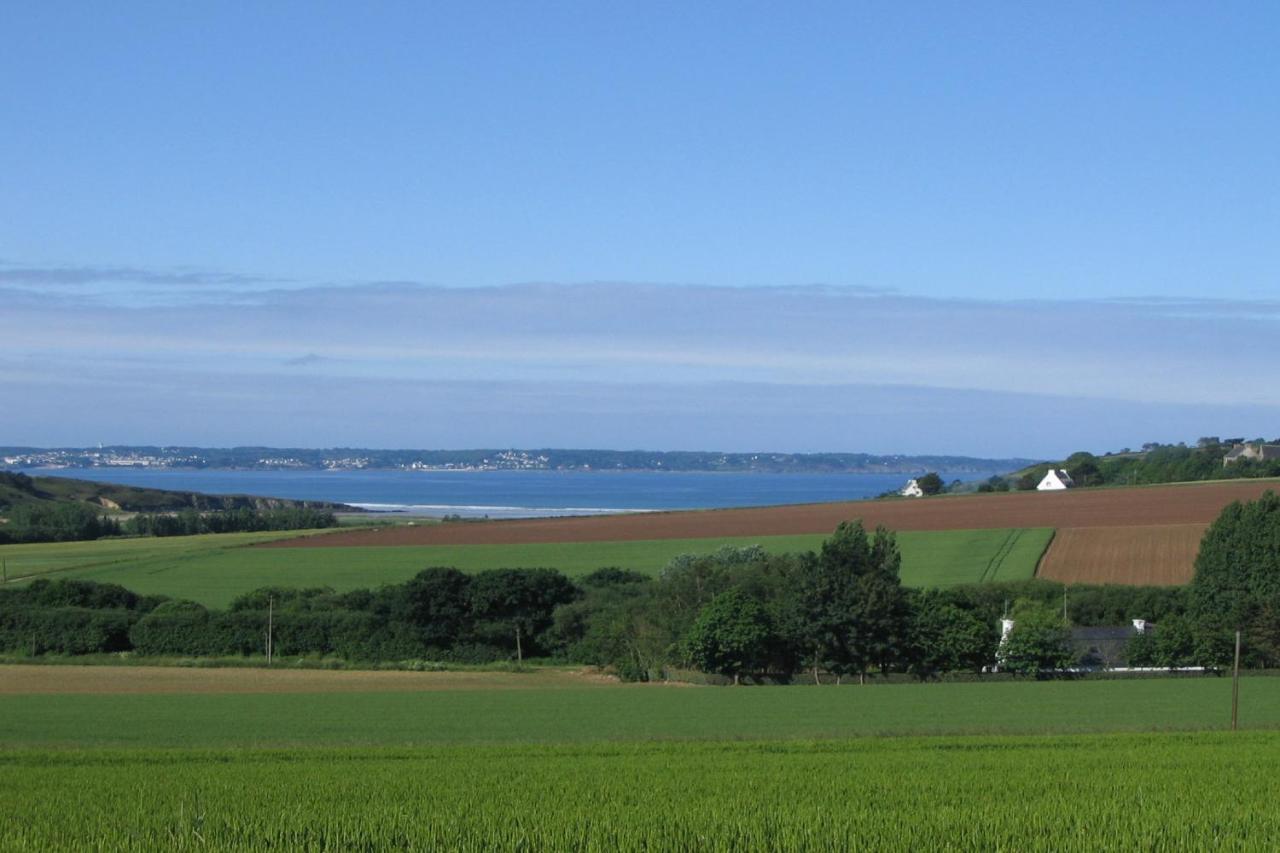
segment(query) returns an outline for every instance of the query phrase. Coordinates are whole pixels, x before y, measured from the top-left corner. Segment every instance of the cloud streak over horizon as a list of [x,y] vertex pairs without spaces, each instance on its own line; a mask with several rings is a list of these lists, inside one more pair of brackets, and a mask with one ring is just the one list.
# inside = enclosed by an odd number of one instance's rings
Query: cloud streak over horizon
[[[75,298],[76,274],[50,272],[49,289],[0,267],[0,394],[45,402],[0,417],[0,429],[31,443],[56,426],[60,442],[99,440],[90,424],[62,420],[86,380],[151,413],[131,427],[123,412],[111,439],[185,441],[177,426],[197,412],[205,442],[281,440],[274,408],[310,412],[293,444],[341,434],[346,442],[455,446],[462,437],[505,423],[489,444],[580,444],[580,423],[604,423],[628,407],[629,389],[643,388],[644,412],[617,421],[615,437],[600,436],[596,446],[648,446],[662,434],[664,446],[776,449],[995,452],[990,438],[1002,434],[1002,454],[1043,455],[1072,448],[1093,434],[1104,449],[1145,440],[1196,437],[1166,432],[1175,421],[1187,430],[1253,434],[1275,423],[1280,393],[1250,367],[1280,361],[1280,300],[969,300],[926,298],[869,289],[811,285],[788,287],[714,287],[641,284],[529,284],[482,288],[456,288],[398,283],[281,286],[250,276],[191,273],[192,278],[139,275],[138,285],[169,288],[164,301],[133,300],[127,292]],[[394,421],[360,429],[339,424],[352,414],[327,388],[358,392],[366,410]],[[783,410],[758,413],[754,427],[728,389],[768,388]],[[441,406],[404,409],[401,399],[429,386]],[[163,426],[142,402],[148,391],[173,403]],[[463,404],[468,387],[490,389],[484,411]],[[814,416],[825,389],[841,402],[830,418]],[[979,426],[967,412],[982,410],[981,399],[1002,422]],[[657,426],[663,418],[681,418],[688,440]],[[1038,409],[1034,432],[1019,425],[1018,412]],[[559,400],[561,441],[545,401]],[[439,421],[434,441],[411,425]],[[333,408],[327,416],[308,401],[317,393]],[[1152,413],[1148,430],[1134,429],[1144,408]],[[873,414],[857,403],[858,396],[879,400]],[[686,405],[701,394],[708,406]]]

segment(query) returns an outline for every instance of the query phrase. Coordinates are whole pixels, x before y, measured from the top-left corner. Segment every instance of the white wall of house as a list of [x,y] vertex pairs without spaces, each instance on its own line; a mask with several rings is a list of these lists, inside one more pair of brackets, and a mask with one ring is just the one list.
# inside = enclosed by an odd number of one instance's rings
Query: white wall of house
[[903,497],[923,497],[924,494],[916,479],[910,479],[900,492]]

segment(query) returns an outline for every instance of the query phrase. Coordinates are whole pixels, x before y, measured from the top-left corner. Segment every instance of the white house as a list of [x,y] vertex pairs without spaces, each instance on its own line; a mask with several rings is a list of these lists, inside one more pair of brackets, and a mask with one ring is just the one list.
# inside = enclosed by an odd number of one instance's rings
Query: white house
[[1043,491],[1064,490],[1074,486],[1074,482],[1068,473],[1062,469],[1050,469],[1038,485],[1036,490]]
[[905,497],[923,497],[924,493],[916,479],[910,479],[902,489],[899,494]]

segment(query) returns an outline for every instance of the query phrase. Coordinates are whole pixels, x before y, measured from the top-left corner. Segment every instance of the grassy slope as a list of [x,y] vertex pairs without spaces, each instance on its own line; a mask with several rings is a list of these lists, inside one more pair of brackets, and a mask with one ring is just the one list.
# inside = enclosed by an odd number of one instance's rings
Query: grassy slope
[[[515,566],[551,566],[575,576],[604,566],[618,566],[654,573],[679,553],[708,553],[722,546],[759,544],[776,553],[816,549],[825,537],[809,535],[744,538],[485,546],[258,549],[237,546],[276,537],[281,534],[231,534],[227,535],[0,547],[11,577],[56,571],[61,575],[121,584],[135,591],[195,599],[212,606],[223,606],[239,593],[266,585],[299,586],[331,586],[340,590],[400,582],[426,566],[451,565],[470,571]],[[1046,528],[1020,531],[998,530],[899,533],[898,538],[903,554],[903,582],[909,585],[924,586],[1031,577],[1052,532]]]
[[[573,689],[479,690],[403,693],[367,693],[79,695],[0,695],[0,747],[188,747],[399,746],[495,742],[554,743],[672,739],[820,739],[878,735],[1035,734],[1225,728],[1230,716],[1230,679],[1199,678],[1126,681],[959,683],[827,687],[673,688],[634,686]],[[1241,683],[1241,725],[1248,727],[1280,727],[1280,678],[1246,678]]]

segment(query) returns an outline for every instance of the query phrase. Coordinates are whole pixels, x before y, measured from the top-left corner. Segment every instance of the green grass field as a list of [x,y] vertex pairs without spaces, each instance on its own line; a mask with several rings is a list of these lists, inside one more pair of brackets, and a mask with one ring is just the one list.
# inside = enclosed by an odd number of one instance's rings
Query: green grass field
[[0,790],[6,790],[0,849],[577,849],[581,850],[750,849],[978,849],[1043,850],[1274,849],[1280,841],[1280,775],[1280,679],[1248,678],[1241,684],[1242,724],[1253,731],[1222,732],[1230,701],[1228,679],[683,689],[636,686],[397,693],[0,695]]
[[[1225,728],[1230,714],[1230,679],[1195,678],[1120,681],[970,683],[724,688],[631,686],[571,688],[477,689],[426,692],[233,694],[211,693],[0,695],[0,749],[23,747],[121,747],[246,748],[322,746],[422,746],[469,743],[560,743],[597,741],[824,739],[877,735],[1044,734]],[[1241,685],[1241,724],[1247,727],[1280,727],[1280,678],[1248,678]]]
[[[653,573],[679,553],[709,553],[724,545],[758,544],[775,553],[816,549],[825,537],[816,535],[591,543],[347,548],[259,549],[242,546],[282,536],[263,533],[0,546],[10,578],[51,573],[120,584],[138,592],[193,599],[211,606],[223,606],[240,593],[263,586],[329,586],[341,590],[400,582],[427,566],[448,565],[471,571],[505,567],[554,567],[573,577],[604,566],[618,566]],[[1030,578],[1053,532],[1049,529],[906,532],[897,535],[903,554],[902,582],[913,587]]]
[[494,746],[443,749],[168,752],[11,753],[0,755],[0,785],[6,792],[0,848],[50,850],[118,849],[511,850],[1078,850],[1275,849],[1280,842],[1279,736],[1273,733],[841,741],[813,743],[661,743],[564,747]]

